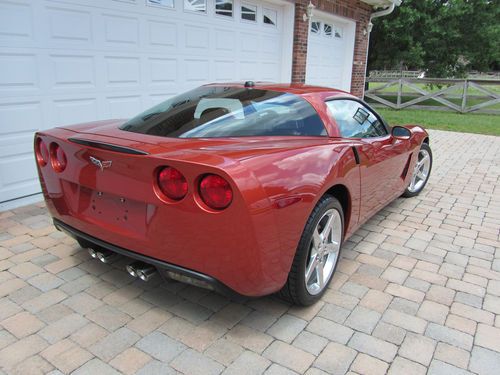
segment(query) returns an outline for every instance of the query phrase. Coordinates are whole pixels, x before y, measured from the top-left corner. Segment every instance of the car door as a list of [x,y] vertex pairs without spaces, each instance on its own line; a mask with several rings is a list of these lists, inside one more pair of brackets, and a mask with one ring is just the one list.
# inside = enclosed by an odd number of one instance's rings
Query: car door
[[389,129],[378,115],[363,103],[354,99],[344,98],[329,100],[326,104],[342,138],[352,139],[354,149],[359,160],[361,185],[360,222],[364,222],[404,190],[404,185],[403,175],[408,163],[410,153],[407,141],[394,138],[390,133]]

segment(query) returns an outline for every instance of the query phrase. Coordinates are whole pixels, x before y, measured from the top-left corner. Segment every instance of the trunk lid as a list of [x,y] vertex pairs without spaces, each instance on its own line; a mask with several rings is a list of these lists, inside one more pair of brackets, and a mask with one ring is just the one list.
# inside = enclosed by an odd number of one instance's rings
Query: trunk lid
[[106,143],[143,151],[153,155],[161,155],[167,158],[181,159],[186,158],[190,160],[201,162],[205,156],[208,161],[217,159],[221,162],[227,162],[226,158],[237,160],[243,160],[262,155],[280,152],[291,149],[305,148],[333,142],[327,137],[280,136],[258,137],[208,138],[170,138],[153,135],[135,133],[119,129],[119,126],[126,120],[109,120],[76,125],[64,129],[77,133],[70,138],[77,140],[86,140]]

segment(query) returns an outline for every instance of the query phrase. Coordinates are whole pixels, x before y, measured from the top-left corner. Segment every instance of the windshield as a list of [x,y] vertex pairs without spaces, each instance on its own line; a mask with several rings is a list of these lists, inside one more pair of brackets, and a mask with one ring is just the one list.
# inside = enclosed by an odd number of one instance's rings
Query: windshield
[[215,86],[204,86],[169,99],[138,115],[122,125],[119,129],[138,133],[168,137],[185,138],[240,137],[247,136],[327,136],[326,131],[322,122],[315,110],[308,102],[298,96],[287,93],[249,88],[242,88]]

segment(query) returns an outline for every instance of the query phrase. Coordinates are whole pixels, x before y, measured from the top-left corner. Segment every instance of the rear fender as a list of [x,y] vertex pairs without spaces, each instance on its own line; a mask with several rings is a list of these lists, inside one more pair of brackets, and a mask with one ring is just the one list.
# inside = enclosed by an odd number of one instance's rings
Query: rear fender
[[[427,132],[424,128],[419,125],[405,125],[404,127],[411,131],[412,135],[409,141],[410,144],[409,147],[411,150],[412,154],[410,162],[408,166],[408,171],[412,171],[417,161],[418,157],[418,153],[420,149],[422,144],[425,140],[429,141],[429,136]],[[412,173],[407,173],[404,182],[404,186],[407,186],[410,182],[411,176],[412,178]]]
[[[333,185],[340,184],[346,186],[352,198],[353,203],[351,212],[359,212],[359,171],[352,151],[348,143],[344,144],[338,144],[329,143],[306,150],[290,150],[277,154],[242,162],[247,168],[251,169],[264,188],[269,199],[276,222],[277,230],[281,244],[281,256],[273,261],[275,265],[279,264],[279,275],[282,285],[286,282],[286,278],[288,274],[307,220],[318,201]],[[352,220],[357,221],[357,215],[351,215]]]

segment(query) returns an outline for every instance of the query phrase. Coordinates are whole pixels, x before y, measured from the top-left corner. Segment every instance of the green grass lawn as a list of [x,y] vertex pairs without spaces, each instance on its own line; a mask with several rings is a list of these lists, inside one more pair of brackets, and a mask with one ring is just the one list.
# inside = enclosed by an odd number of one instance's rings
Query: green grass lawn
[[418,110],[407,109],[398,111],[396,110],[381,108],[376,109],[390,125],[418,124],[430,129],[434,129],[461,132],[484,134],[500,136],[500,115],[478,114],[463,114],[452,112],[440,111]]

